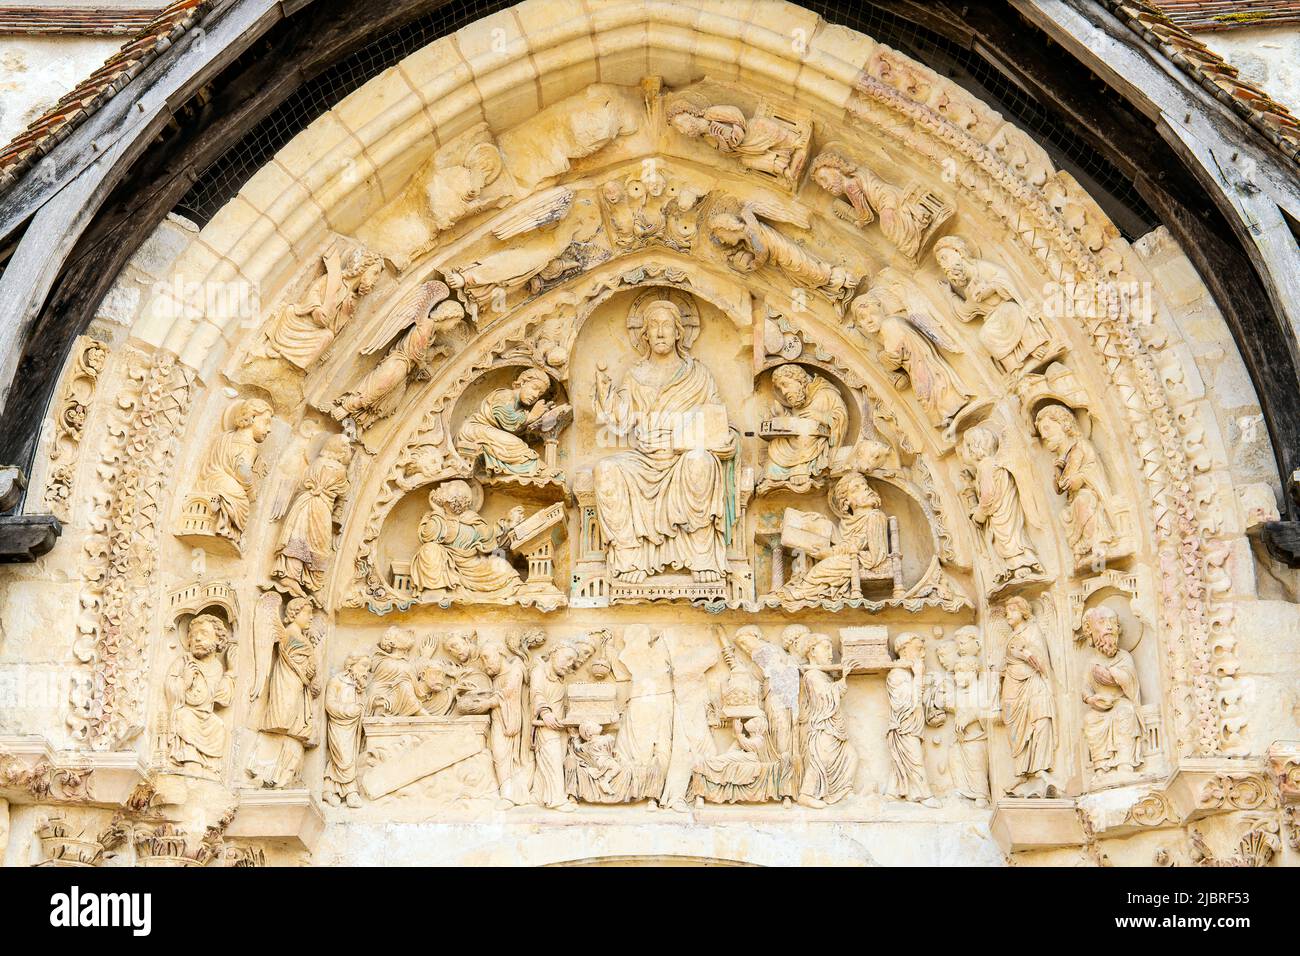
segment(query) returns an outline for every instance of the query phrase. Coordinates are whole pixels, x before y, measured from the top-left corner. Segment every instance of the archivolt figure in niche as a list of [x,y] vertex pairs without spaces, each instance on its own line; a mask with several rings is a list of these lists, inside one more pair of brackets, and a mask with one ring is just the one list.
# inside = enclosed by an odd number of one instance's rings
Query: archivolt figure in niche
[[1076,563],[1081,566],[1089,560],[1102,560],[1116,541],[1115,522],[1110,512],[1114,500],[1103,468],[1092,443],[1084,435],[1074,414],[1063,405],[1049,404],[1040,410],[1035,417],[1035,425],[1045,447],[1055,455],[1056,489],[1067,497],[1063,515],[1066,531]]
[[467,316],[463,304],[449,297],[450,293],[445,283],[435,280],[422,285],[400,305],[360,350],[363,355],[374,353],[385,347],[399,333],[405,331],[401,339],[389,349],[376,367],[357,386],[334,401],[331,410],[333,417],[341,422],[351,417],[362,430],[391,414],[400,405],[411,377],[424,370],[433,355],[439,336],[457,326]]
[[808,136],[804,130],[774,117],[757,114],[748,119],[739,107],[724,104],[712,105],[697,91],[687,91],[670,98],[665,110],[665,118],[674,129],[685,136],[702,139],[720,152],[735,155],[743,167],[767,174],[793,186],[802,172]]
[[996,431],[984,424],[969,429],[963,434],[960,455],[966,466],[961,473],[966,485],[964,492],[972,520],[982,532],[985,552],[993,564],[993,584],[995,589],[1010,582],[1040,577],[1044,570],[1025,530],[1026,519],[1018,478],[1009,463],[1004,463],[999,456],[1000,440]]
[[983,319],[979,332],[980,342],[1003,371],[1014,374],[1026,366],[1038,367],[1060,353],[1062,348],[1048,331],[1041,316],[1025,306],[1013,285],[1009,273],[996,263],[975,257],[966,239],[947,235],[935,244],[934,257],[945,275],[956,314],[963,323]]
[[602,368],[596,375],[596,417],[612,434],[629,443],[630,449],[599,461],[594,474],[598,518],[608,546],[608,569],[616,580],[636,584],[670,567],[690,571],[696,583],[719,583],[725,575],[727,538],[737,509],[735,465],[736,444],[714,377],[688,350],[686,320],[680,307],[667,299],[653,299],[641,311],[634,307],[628,323],[638,350],[645,357],[632,368],[616,388]]
[[862,277],[845,266],[833,263],[810,252],[764,220],[789,223],[805,229],[810,224],[807,214],[787,204],[752,200],[741,203],[724,196],[706,218],[712,239],[724,252],[729,266],[739,272],[750,274],[765,266],[773,266],[798,285],[822,293],[840,308],[850,300]]
[[1084,729],[1093,769],[1104,772],[1116,770],[1134,772],[1142,762],[1142,746],[1143,728],[1140,710],[1141,703],[1137,669],[1131,653],[1120,647],[1122,627],[1118,614],[1110,607],[1100,605],[1087,610],[1083,617],[1082,635],[1092,647],[1082,698],[1089,709],[1084,718]]
[[896,373],[895,384],[910,383],[913,394],[933,426],[944,431],[946,439],[951,439],[959,416],[971,405],[975,394],[966,387],[940,350],[959,354],[963,350],[935,318],[909,292],[910,281],[888,269],[877,276],[868,292],[854,300],[851,309],[854,322],[863,333],[878,339],[882,347],[878,357],[886,370]]
[[255,481],[254,469],[258,459],[258,447],[270,433],[273,411],[270,405],[258,398],[234,401],[222,417],[223,432],[213,443],[200,465],[190,500],[199,499],[207,502],[208,523],[203,533],[214,534],[239,544],[249,517]]
[[334,529],[340,518],[343,502],[350,486],[346,473],[353,456],[353,449],[345,435],[329,436],[301,482],[301,490],[290,506],[279,538],[276,563],[271,575],[295,596],[302,597],[319,591],[323,584],[325,571],[333,551]]
[[885,181],[865,165],[857,164],[840,149],[832,146],[822,151],[811,164],[811,179],[835,198],[834,211],[837,216],[861,228],[873,222],[878,215],[882,234],[905,256],[914,262],[918,259],[927,242],[953,215],[954,210],[950,203],[933,193],[916,189],[906,191]]
[[317,675],[317,646],[320,639],[314,628],[314,610],[310,598],[293,598],[285,607],[280,621],[280,595],[269,591],[257,608],[254,639],[258,672],[255,678],[255,689],[259,696],[265,687],[265,702],[258,728],[266,736],[269,747],[249,761],[249,775],[266,787],[282,788],[292,785],[300,775],[305,748],[316,744],[315,701],[322,691]]
[[325,273],[314,282],[300,301],[283,305],[276,313],[266,334],[267,341],[262,353],[265,357],[280,357],[300,369],[306,370],[321,356],[351,319],[360,298],[370,293],[383,273],[384,263],[380,256],[357,246],[343,253],[337,244],[328,249],[323,257]]
[[217,710],[226,708],[234,701],[235,677],[228,665],[229,630],[225,621],[209,612],[195,615],[189,623],[184,642],[184,650],[167,675],[165,689],[168,712],[166,755],[172,766],[197,776],[216,776],[229,746],[229,731]]

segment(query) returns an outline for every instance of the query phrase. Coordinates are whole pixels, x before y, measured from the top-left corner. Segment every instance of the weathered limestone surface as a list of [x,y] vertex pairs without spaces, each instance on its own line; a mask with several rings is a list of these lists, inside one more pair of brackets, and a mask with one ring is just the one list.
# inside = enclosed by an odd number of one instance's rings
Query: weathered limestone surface
[[361,88],[295,138],[203,229],[169,218],[119,278],[60,385],[32,483],[67,516],[59,547],[35,564],[0,571],[0,769],[9,865],[690,862],[777,865],[1295,863],[1295,790],[1287,775],[1299,731],[1300,579],[1267,561],[1254,536],[1279,496],[1257,400],[1228,330],[1188,260],[1163,230],[1129,246],[1095,203],[1022,132],[921,63],[787,4],[644,3],[532,0],[419,51]]

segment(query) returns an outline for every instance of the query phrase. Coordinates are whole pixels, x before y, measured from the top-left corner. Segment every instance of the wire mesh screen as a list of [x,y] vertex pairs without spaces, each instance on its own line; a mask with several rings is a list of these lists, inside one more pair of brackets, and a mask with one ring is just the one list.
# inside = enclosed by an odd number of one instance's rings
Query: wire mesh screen
[[[414,52],[472,22],[513,5],[518,0],[453,0],[434,12],[380,37],[302,85],[266,118],[202,172],[173,211],[201,225],[205,225],[228,200],[293,137],[359,87]],[[301,15],[310,15],[310,8]]]
[[[803,5],[831,23],[851,27],[914,57],[974,93],[1036,139],[1057,164],[1079,179],[1130,240],[1146,233],[1160,222],[1127,177],[1051,111],[976,53],[897,14],[867,3],[806,0]],[[301,86],[278,108],[201,173],[174,210],[202,226],[283,146],[305,127],[367,81],[420,48],[476,20],[513,5],[513,0],[454,0],[428,15],[382,36]]]

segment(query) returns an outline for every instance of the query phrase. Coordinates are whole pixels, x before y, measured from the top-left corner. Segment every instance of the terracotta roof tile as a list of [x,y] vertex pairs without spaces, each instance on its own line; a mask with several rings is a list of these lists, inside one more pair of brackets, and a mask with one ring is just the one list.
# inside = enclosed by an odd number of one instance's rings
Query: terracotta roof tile
[[0,6],[0,35],[30,34],[35,35],[135,35],[148,26],[158,14],[162,4],[140,8],[92,7],[48,7]]
[[1101,0],[1109,9],[1132,28],[1150,45],[1159,50],[1197,82],[1249,122],[1294,162],[1300,164],[1300,121],[1283,105],[1274,100],[1266,91],[1240,78],[1238,70],[1175,22],[1161,8],[1173,0],[1144,0]]
[[1216,31],[1243,27],[1300,23],[1300,0],[1150,0],[1175,24],[1192,31]]
[[0,149],[0,193],[9,188],[29,168],[97,110],[201,18],[215,0],[178,0],[154,14],[144,28],[116,52],[99,68],[57,102],[10,143]]

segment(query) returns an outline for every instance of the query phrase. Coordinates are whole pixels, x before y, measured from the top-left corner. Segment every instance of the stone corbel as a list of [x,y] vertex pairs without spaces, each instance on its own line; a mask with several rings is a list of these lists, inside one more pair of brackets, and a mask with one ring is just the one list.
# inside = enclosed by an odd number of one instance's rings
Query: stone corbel
[[1038,850],[1082,846],[1087,842],[1088,836],[1083,816],[1074,799],[1046,798],[1004,798],[997,802],[990,824],[990,832],[1001,848],[1008,853],[1030,850]]
[[1276,790],[1262,765],[1247,761],[1214,759],[1184,759],[1169,781],[1164,791],[1182,823],[1217,813],[1239,811],[1254,811],[1273,808],[1278,805]]
[[0,736],[0,795],[14,804],[34,804],[49,803],[110,808],[124,807],[147,778],[147,769],[137,752],[57,752],[39,735]]
[[314,850],[324,829],[324,816],[319,805],[310,792],[304,789],[288,790],[260,790],[246,789],[239,792],[239,802],[233,819],[225,832],[226,837],[245,839],[266,839],[285,840],[309,853]]
[[[16,514],[0,513],[0,563],[29,563],[49,552],[53,547],[62,530],[60,521],[51,514]],[[20,504],[27,483],[25,474],[16,466],[0,466],[0,512],[10,512]]]
[[[1263,523],[1260,535],[1270,556],[1292,568],[1300,568],[1300,520],[1275,520]],[[1296,502],[1296,508],[1300,508],[1300,470],[1292,472],[1288,485],[1291,498]],[[1293,508],[1292,514],[1296,513]]]

